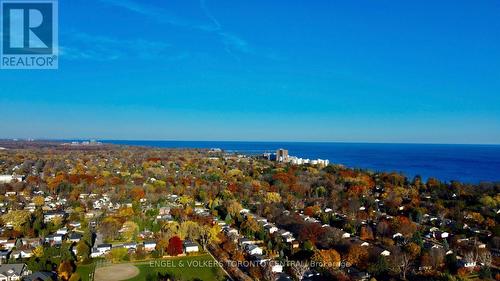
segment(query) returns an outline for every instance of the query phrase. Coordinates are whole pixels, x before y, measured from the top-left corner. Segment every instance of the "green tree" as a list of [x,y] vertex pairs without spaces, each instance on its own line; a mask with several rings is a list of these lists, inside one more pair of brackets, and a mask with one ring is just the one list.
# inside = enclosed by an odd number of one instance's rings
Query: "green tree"
[[86,261],[90,259],[91,250],[88,244],[84,240],[80,240],[77,245],[76,247],[77,253],[81,260],[79,261]]

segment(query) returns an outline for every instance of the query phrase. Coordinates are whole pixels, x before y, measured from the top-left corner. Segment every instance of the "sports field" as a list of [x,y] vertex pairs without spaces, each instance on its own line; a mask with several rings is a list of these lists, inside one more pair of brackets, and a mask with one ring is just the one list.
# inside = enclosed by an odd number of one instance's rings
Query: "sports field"
[[[155,280],[159,273],[163,275],[167,274],[177,280],[187,280],[185,281],[198,280],[208,281],[225,280],[226,276],[210,255],[205,255],[173,258],[167,259],[163,259],[152,261],[145,261],[134,263],[126,263],[106,266],[97,268],[94,277],[94,281],[136,281]],[[82,265],[77,268],[77,272],[79,273],[83,281],[89,281],[89,274],[93,269],[93,265]]]

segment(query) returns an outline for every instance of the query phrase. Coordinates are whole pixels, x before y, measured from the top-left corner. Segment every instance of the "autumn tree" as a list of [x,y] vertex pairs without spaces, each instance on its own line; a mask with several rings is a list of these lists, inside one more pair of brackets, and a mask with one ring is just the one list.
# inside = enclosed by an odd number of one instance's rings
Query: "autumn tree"
[[33,200],[32,200],[36,207],[40,207],[44,205],[45,203],[45,198],[41,196],[37,196],[33,197]]
[[1,219],[7,224],[11,224],[16,231],[22,231],[24,225],[29,222],[30,218],[31,218],[31,214],[29,211],[25,210],[11,210],[6,214],[2,215]]
[[179,227],[177,235],[182,239],[194,239],[192,240],[198,239],[201,233],[201,230],[199,224],[193,221],[186,221],[182,223],[181,223]]
[[235,200],[230,200],[232,201],[227,202],[226,206],[226,210],[228,214],[232,216],[233,218],[236,217],[243,208],[239,202]]
[[275,192],[269,192],[265,194],[264,201],[267,203],[276,203],[281,202],[281,197],[279,193]]
[[65,281],[69,280],[70,277],[73,272],[73,266],[70,261],[63,261],[59,264],[58,269],[58,275],[61,280]]
[[410,237],[416,232],[417,228],[416,224],[409,219],[408,217],[404,216],[399,216],[394,219],[393,224],[393,228],[395,232],[399,232],[400,233],[405,237]]
[[371,227],[367,226],[362,226],[360,232],[360,239],[363,240],[369,241],[374,239],[373,231],[372,231]]
[[421,249],[420,246],[413,242],[409,242],[405,247],[405,251],[409,253],[412,258],[415,258],[419,256],[420,254]]
[[110,241],[114,240],[118,237],[120,228],[121,228],[121,223],[116,219],[112,217],[106,217],[100,225],[100,230],[105,240]]
[[218,236],[221,231],[220,226],[216,224],[213,227],[206,225],[202,227],[201,226],[200,233],[201,231],[199,240],[204,250],[206,250],[209,243],[216,242],[219,240]]
[[258,223],[252,216],[248,216],[246,220],[241,224],[241,228],[244,233],[249,236],[252,236],[261,229],[259,224]]
[[123,225],[121,229],[121,234],[123,238],[123,240],[128,242],[132,241],[139,231],[139,227],[136,222],[130,221],[126,221]]
[[302,227],[299,234],[299,238],[303,241],[307,241],[308,240],[312,242],[310,243],[316,244],[319,238],[320,237],[327,231],[318,224],[314,223],[308,223]]
[[133,200],[138,201],[143,198],[145,197],[145,192],[143,188],[139,187],[135,187],[130,190],[130,195]]
[[316,250],[312,258],[312,261],[317,265],[331,272],[339,268],[341,260],[340,254],[335,250],[334,249],[330,249],[328,250]]
[[367,249],[363,246],[355,244],[355,245],[350,246],[347,254],[346,261],[350,264],[352,264],[358,266],[362,266],[366,264],[368,257],[369,254]]
[[175,236],[169,239],[169,243],[167,249],[167,253],[171,256],[176,256],[183,253],[183,249],[182,240],[177,236]]

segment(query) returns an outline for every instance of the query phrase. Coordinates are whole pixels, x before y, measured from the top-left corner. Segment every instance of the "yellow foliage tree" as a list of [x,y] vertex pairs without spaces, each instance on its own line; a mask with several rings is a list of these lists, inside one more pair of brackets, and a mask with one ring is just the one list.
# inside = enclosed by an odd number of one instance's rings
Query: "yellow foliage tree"
[[30,212],[26,210],[13,210],[6,214],[5,214],[1,217],[4,222],[13,226],[14,230],[19,231],[21,231],[24,224],[28,222],[31,216]]

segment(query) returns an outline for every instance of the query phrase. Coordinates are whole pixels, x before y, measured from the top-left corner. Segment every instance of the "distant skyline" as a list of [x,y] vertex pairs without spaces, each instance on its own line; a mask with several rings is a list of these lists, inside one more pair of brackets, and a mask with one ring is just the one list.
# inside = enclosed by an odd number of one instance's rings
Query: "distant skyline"
[[[0,138],[0,141],[15,141],[28,142],[32,141],[45,142],[79,142],[79,143],[92,141],[105,143],[106,144],[120,144],[130,142],[160,143],[164,144],[169,142],[177,144],[182,143],[203,143],[207,144],[214,143],[212,144],[223,143],[250,143],[273,144],[283,144],[281,145],[302,143],[307,144],[321,143],[328,144],[364,144],[385,145],[383,144],[392,145],[432,145],[455,146],[500,146],[500,144],[494,143],[451,143],[411,142],[384,142],[346,141],[321,141],[299,140],[196,140],[174,139],[110,139],[88,138],[67,138],[63,139],[45,138]],[[135,143],[132,145],[141,145]],[[209,147],[213,149],[218,147]],[[153,146],[155,145],[149,144],[147,144]],[[172,148],[176,148],[173,145]]]
[[422,1],[302,1],[296,0],[264,1],[194,0],[172,1],[132,0],[73,0],[59,2],[59,26],[61,57],[58,71],[0,71],[0,138],[154,140],[312,141],[343,142],[500,144],[500,2],[495,0],[469,1],[464,0]]

